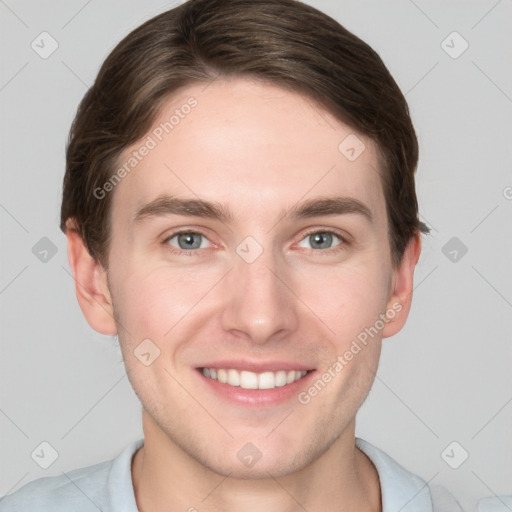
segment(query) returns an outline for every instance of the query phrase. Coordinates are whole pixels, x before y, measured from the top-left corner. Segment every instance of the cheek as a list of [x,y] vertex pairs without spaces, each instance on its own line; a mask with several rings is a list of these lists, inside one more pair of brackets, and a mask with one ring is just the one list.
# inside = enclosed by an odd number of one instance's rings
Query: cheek
[[132,386],[142,402],[154,413],[156,405],[151,390],[155,388],[167,389],[174,387],[168,373],[186,340],[175,335],[180,331],[192,306],[197,299],[189,280],[180,279],[179,273],[170,274],[162,271],[153,271],[146,273],[125,268],[113,297],[119,326],[118,333],[125,366]]
[[[188,268],[169,267],[163,264],[150,265],[136,257],[123,263],[112,276],[116,284],[113,296],[119,322],[127,330],[122,334],[123,342],[132,350],[145,339],[149,338],[163,350],[173,346],[172,354],[176,354],[189,333],[193,337],[193,331],[204,327],[204,323],[223,313],[223,308],[229,307],[229,296],[239,296],[236,289],[231,291],[218,282],[224,270],[198,266],[192,271]],[[360,332],[374,324],[380,313],[385,311],[388,290],[389,270],[374,254],[368,254],[345,265],[305,264],[298,268],[282,269],[284,274],[298,300],[294,301],[301,329],[323,330],[338,352]]]
[[162,348],[173,341],[173,329],[180,330],[187,324],[187,317],[191,317],[195,311],[194,306],[200,302],[202,298],[215,281],[214,276],[209,276],[204,273],[198,273],[194,274],[176,269],[170,269],[164,266],[155,266],[145,271],[143,265],[126,266],[122,272],[122,276],[118,276],[118,284],[114,298],[120,321],[127,331],[126,335],[123,340],[133,346],[148,338]]
[[[340,342],[350,342],[350,338],[374,324],[386,307],[389,290],[389,274],[377,263],[371,265],[363,264],[344,267],[324,269],[311,269],[306,273],[302,273],[299,295],[320,319],[324,321],[331,331]],[[303,275],[307,275],[307,279],[303,279]]]

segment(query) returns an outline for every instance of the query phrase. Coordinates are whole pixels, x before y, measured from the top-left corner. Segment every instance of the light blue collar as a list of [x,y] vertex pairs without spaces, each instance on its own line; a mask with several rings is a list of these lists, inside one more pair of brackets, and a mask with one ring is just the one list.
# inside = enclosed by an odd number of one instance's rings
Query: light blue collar
[[430,491],[427,483],[420,477],[408,471],[401,466],[383,451],[366,441],[356,437],[356,446],[367,455],[374,465],[379,475],[381,489],[382,507],[382,512],[433,512],[433,506]]

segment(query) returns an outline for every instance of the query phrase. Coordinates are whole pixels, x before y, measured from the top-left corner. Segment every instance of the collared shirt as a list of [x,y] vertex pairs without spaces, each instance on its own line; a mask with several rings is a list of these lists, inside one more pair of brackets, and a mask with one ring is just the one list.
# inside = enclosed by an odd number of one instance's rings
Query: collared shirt
[[[90,466],[70,471],[63,475],[40,478],[26,484],[18,490],[0,499],[0,512],[99,512],[138,512],[133,486],[131,471],[132,457],[145,441],[141,439],[130,444],[115,459]],[[379,475],[382,500],[382,512],[463,512],[455,499],[443,488],[432,488],[420,477],[411,473],[401,466],[383,451],[364,440],[356,437],[356,446],[367,455],[374,465]]]

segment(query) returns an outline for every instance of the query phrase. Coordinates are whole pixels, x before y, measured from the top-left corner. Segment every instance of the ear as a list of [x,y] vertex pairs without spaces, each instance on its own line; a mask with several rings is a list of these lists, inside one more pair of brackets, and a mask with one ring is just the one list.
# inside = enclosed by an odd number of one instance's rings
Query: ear
[[91,256],[72,220],[68,220],[66,227],[66,234],[68,246],[68,257],[75,284],[76,295],[81,309],[89,325],[99,333],[107,335],[116,335],[117,331],[111,297],[108,287],[106,271],[98,261]]
[[389,337],[395,334],[401,330],[405,324],[411,307],[413,287],[413,278],[414,270],[419,258],[421,250],[421,241],[420,234],[417,230],[414,235],[408,242],[401,261],[399,265],[394,271],[390,297],[388,301],[386,313],[389,318],[383,330],[383,337]]

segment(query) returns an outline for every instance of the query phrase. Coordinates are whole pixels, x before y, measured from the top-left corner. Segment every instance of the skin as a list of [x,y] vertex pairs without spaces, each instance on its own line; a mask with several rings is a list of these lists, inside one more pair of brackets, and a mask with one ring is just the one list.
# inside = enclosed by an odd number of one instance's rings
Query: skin
[[[144,445],[132,459],[132,477],[138,507],[144,511],[182,510],[215,511],[255,510],[290,511],[303,507],[308,511],[381,510],[381,494],[377,472],[367,457],[355,447],[355,415],[372,386],[378,364],[382,338],[398,333],[406,321],[411,301],[414,268],[420,253],[419,236],[412,238],[398,267],[392,266],[386,209],[374,142],[358,134],[367,149],[352,163],[338,149],[339,143],[354,131],[305,97],[268,84],[241,77],[188,86],[170,97],[148,134],[193,95],[199,104],[115,187],[111,215],[112,238],[108,259],[108,273],[90,256],[70,220],[68,253],[81,309],[92,328],[106,335],[118,335],[129,379],[143,406]],[[263,360],[276,359],[304,364],[321,374],[348,349],[357,335],[398,303],[401,308],[332,381],[305,406],[294,399],[278,406],[242,407],[211,392],[198,375],[196,366],[223,358]],[[134,222],[135,213],[162,193],[219,202],[233,210],[233,222],[180,215],[165,215]],[[282,218],[282,211],[304,200],[336,195],[355,198],[370,209],[372,221],[357,212],[301,219]],[[164,241],[179,227],[205,234],[194,239],[201,247],[182,255],[169,252],[179,249],[179,237]],[[235,250],[248,235],[256,239],[264,251],[253,263],[247,263]],[[161,354],[147,367],[132,352],[147,337],[159,348]],[[247,442],[253,443],[263,455],[251,469],[242,465],[236,454]],[[338,230],[345,241],[335,236],[322,248],[307,231]],[[139,143],[120,156],[122,162]]]

